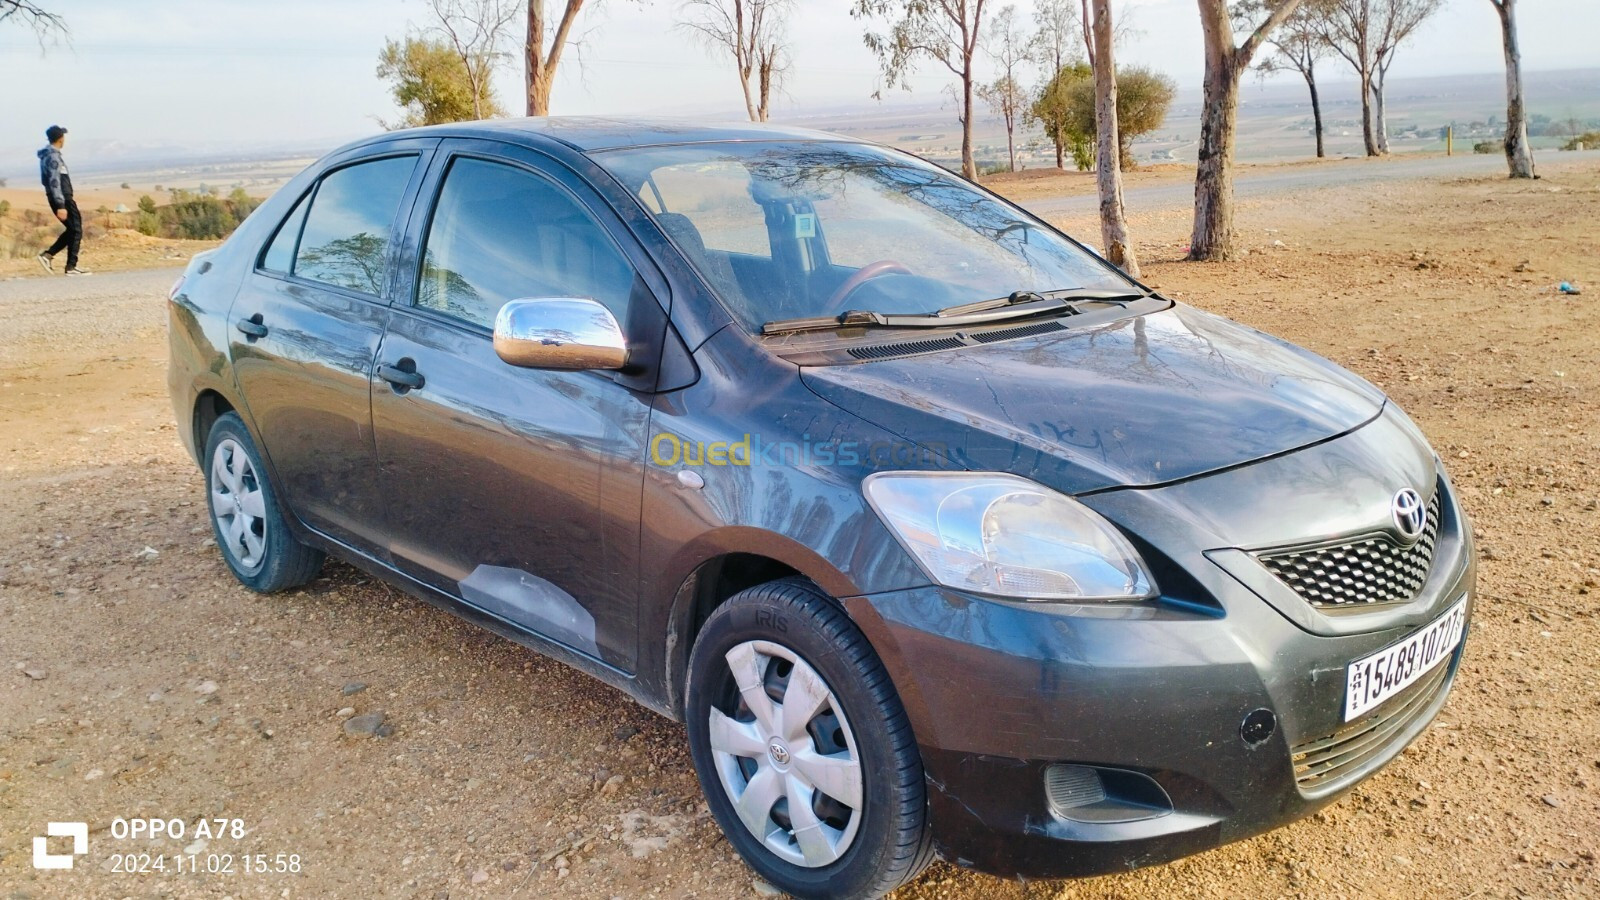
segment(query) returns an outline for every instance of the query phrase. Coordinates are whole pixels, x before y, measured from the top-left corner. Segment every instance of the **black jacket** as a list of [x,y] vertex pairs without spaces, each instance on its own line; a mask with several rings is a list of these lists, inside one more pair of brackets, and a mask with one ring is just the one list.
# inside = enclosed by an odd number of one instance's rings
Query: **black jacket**
[[52,211],[65,208],[73,201],[73,191],[68,169],[60,150],[52,145],[38,151],[42,186],[45,188]]

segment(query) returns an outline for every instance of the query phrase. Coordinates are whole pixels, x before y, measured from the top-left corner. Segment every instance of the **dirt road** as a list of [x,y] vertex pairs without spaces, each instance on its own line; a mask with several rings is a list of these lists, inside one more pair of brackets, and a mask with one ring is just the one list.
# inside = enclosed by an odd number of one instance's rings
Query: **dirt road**
[[[0,897],[526,896],[530,897],[751,896],[759,890],[708,817],[685,750],[683,730],[596,683],[334,564],[308,589],[272,598],[249,594],[229,578],[209,541],[199,474],[178,446],[164,385],[163,299],[173,272],[0,283]],[[1280,831],[1167,866],[1089,881],[1012,884],[937,864],[903,898],[1592,896],[1600,892],[1600,400],[1600,180],[1593,161],[1543,165],[1545,180],[1515,185],[1497,177],[1388,182],[1380,197],[1328,190],[1246,200],[1239,223],[1252,255],[1228,267],[1176,263],[1188,217],[1175,207],[1135,215],[1150,280],[1168,292],[1312,347],[1379,383],[1419,421],[1448,463],[1481,537],[1480,604],[1456,692],[1436,724],[1398,761],[1325,812]],[[88,821],[88,850],[71,871],[35,871],[31,843],[49,821]],[[118,818],[180,819],[184,838],[118,839]],[[348,737],[346,720],[381,711],[388,737]],[[242,820],[244,837],[196,837],[201,821]],[[118,873],[142,854],[166,854],[167,872]],[[230,871],[174,871],[173,853],[195,860]],[[1562,278],[1590,286],[1576,299],[1551,292]]]

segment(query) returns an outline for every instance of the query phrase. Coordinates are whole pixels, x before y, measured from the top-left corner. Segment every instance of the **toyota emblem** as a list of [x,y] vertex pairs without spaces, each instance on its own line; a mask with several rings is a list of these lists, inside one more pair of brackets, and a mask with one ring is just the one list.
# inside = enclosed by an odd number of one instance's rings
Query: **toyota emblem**
[[1406,544],[1414,543],[1421,537],[1426,526],[1427,514],[1421,497],[1418,492],[1410,488],[1405,488],[1396,493],[1392,502],[1392,515],[1398,533]]

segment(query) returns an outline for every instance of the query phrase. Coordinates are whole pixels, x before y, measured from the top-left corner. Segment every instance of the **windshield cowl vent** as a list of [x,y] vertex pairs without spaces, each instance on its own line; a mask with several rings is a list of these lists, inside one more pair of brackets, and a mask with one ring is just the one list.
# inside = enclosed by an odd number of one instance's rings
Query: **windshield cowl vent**
[[847,351],[854,358],[864,360],[885,359],[952,349],[963,347],[1047,334],[1066,330],[1066,326],[1057,321],[1046,321],[973,333],[964,332],[950,337],[886,343],[849,347]]
[[860,359],[882,359],[959,348],[967,345],[960,338],[954,337],[849,347],[848,351],[851,356]]
[[971,340],[978,343],[989,343],[999,341],[1045,334],[1065,330],[1066,326],[1057,321],[1052,320],[1044,322],[993,330],[969,335]]

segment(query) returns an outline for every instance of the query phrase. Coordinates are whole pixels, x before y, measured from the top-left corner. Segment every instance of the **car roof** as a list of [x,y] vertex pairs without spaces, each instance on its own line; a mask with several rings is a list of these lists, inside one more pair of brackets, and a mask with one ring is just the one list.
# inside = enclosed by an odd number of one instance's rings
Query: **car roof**
[[593,152],[630,147],[737,141],[841,141],[849,139],[825,132],[767,123],[721,123],[669,118],[620,118],[576,116],[572,117],[533,117],[496,119],[434,126],[387,133],[381,139],[415,136],[487,137],[502,139],[540,139],[557,141],[580,152]]

